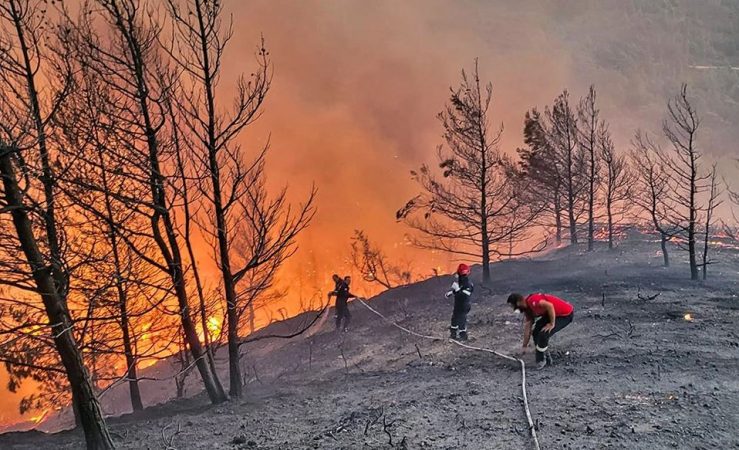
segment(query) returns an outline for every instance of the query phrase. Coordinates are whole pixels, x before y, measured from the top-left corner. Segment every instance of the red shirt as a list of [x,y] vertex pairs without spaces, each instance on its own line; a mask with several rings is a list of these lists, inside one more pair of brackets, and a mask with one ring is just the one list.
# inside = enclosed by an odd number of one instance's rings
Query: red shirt
[[547,314],[547,312],[543,305],[540,304],[541,300],[545,300],[553,305],[556,317],[561,317],[570,315],[574,309],[572,305],[564,300],[550,294],[536,293],[528,296],[525,301],[535,316],[542,316]]

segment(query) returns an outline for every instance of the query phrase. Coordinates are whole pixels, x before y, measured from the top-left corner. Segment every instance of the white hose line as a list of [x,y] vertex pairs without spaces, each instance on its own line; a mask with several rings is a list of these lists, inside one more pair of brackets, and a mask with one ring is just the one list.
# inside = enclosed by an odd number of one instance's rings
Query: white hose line
[[455,340],[450,339],[451,342],[465,348],[494,354],[495,355],[512,361],[516,361],[520,364],[522,377],[522,393],[525,412],[529,426],[530,432],[534,442],[534,446],[536,450],[540,450],[540,446],[537,437],[535,428],[530,411],[527,394],[526,385],[526,374],[524,361],[521,359],[509,356],[490,349],[471,346]]
[[[527,394],[526,385],[526,377],[525,364],[522,359],[513,357],[490,349],[472,346],[463,343],[449,338],[450,342],[467,349],[480,351],[493,354],[499,357],[512,361],[517,361],[520,365],[522,376],[522,388],[523,402],[531,436],[534,442],[534,449],[540,450],[540,446],[530,411]],[[418,337],[434,340],[445,340],[442,338],[420,334],[404,327],[391,320],[373,308],[361,298],[357,298],[358,301],[372,312],[387,322],[405,332]]]
[[420,334],[404,327],[392,321],[379,312],[373,308],[362,299],[358,298],[356,299],[360,302],[371,311],[389,323],[407,333],[415,336],[424,338],[432,340],[444,340],[444,338],[437,337],[426,335]]

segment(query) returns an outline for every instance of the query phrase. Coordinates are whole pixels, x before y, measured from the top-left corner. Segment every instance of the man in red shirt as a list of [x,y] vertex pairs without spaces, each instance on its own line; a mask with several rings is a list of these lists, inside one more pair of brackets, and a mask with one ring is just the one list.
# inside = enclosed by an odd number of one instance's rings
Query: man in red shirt
[[532,333],[536,350],[537,368],[541,369],[545,367],[547,363],[551,364],[551,357],[548,351],[548,343],[551,336],[571,323],[574,313],[574,307],[569,303],[551,294],[537,293],[532,294],[525,298],[521,294],[513,293],[508,298],[507,302],[517,311],[522,311],[525,315],[523,349],[525,353]]

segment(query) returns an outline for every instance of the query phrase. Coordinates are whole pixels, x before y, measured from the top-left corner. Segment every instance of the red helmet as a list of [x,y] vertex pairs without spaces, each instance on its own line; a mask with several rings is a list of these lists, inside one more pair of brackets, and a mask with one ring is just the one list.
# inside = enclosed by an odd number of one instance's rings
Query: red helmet
[[466,276],[470,274],[470,267],[467,265],[463,263],[460,263],[457,269],[457,274],[460,275],[464,275]]

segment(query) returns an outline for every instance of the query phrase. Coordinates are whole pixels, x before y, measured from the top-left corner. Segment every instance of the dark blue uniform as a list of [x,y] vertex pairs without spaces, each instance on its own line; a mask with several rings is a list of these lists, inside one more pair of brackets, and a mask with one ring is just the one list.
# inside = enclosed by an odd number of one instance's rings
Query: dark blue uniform
[[464,275],[458,275],[458,279],[452,285],[452,289],[448,294],[454,294],[454,306],[450,329],[450,337],[453,339],[467,340],[467,315],[471,308],[471,297],[474,287],[468,276]]

